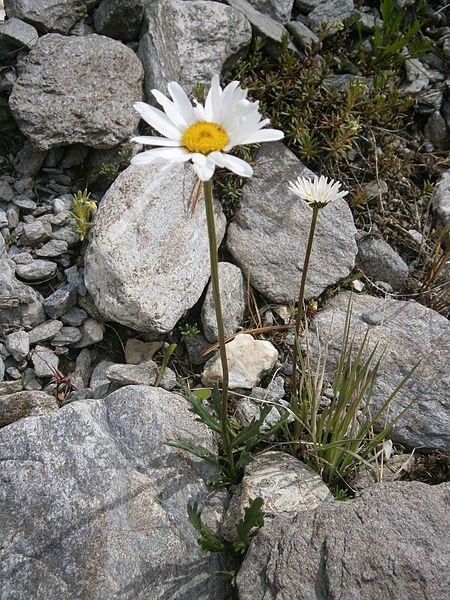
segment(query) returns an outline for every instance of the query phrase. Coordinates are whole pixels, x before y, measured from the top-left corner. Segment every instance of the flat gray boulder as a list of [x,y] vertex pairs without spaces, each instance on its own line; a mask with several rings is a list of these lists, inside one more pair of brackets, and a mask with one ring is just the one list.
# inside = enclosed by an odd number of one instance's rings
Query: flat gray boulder
[[[385,352],[373,392],[373,406],[380,406],[417,362],[421,363],[410,379],[394,399],[389,415],[393,417],[412,401],[416,401],[397,423],[392,434],[392,439],[409,447],[436,449],[446,452],[450,451],[450,408],[449,395],[450,379],[448,368],[450,361],[450,325],[448,320],[438,313],[414,301],[403,301],[363,295],[353,295],[353,303],[350,339],[354,338],[355,350],[369,327],[369,347],[370,351],[378,343],[377,357]],[[323,311],[319,312],[313,322],[312,331],[318,331],[322,345],[328,342],[329,358],[328,369],[332,373],[338,359],[344,329],[349,297],[349,292],[343,292],[331,300]],[[316,347],[317,337],[312,333],[311,338],[312,349]]]
[[213,74],[221,73],[225,66],[230,67],[249,46],[253,37],[250,24],[242,13],[235,9],[220,3],[206,0],[153,0],[145,4],[144,17],[146,32],[141,39],[138,53],[145,68],[145,87],[147,99],[153,99],[151,89],[155,88],[165,92],[169,81],[177,81],[188,93],[197,84],[205,84],[209,87]]
[[450,559],[448,540],[448,484],[432,486],[417,482],[411,483],[400,482],[389,484],[378,484],[362,492],[361,496],[351,501],[323,504],[315,510],[299,512],[295,516],[277,518],[260,530],[252,544],[238,577],[239,600],[309,600],[341,598],[348,600],[379,600],[432,598],[442,600],[447,597],[449,583],[447,566]]
[[[226,596],[227,588],[223,579],[214,573],[221,566],[217,558],[205,559],[199,552],[195,531],[189,523],[186,508],[188,500],[196,499],[203,506],[210,491],[205,484],[208,468],[183,451],[165,445],[166,440],[181,435],[192,442],[203,444],[214,452],[215,444],[208,429],[196,422],[183,397],[165,391],[144,386],[130,386],[118,390],[103,400],[85,400],[73,402],[47,417],[28,418],[0,430],[0,456],[2,460],[0,571],[2,583],[2,600],[32,599],[37,600],[89,598],[99,600],[124,599],[143,600],[169,598],[180,600],[223,600]],[[218,509],[212,516],[219,522],[221,514]]]
[[[164,172],[162,166],[150,165],[142,167],[131,166],[121,173],[104,197],[96,214],[90,241],[85,257],[85,283],[95,303],[106,320],[116,321],[140,331],[163,333],[170,331],[187,310],[193,306],[200,297],[208,281],[210,272],[207,229],[203,195],[194,211],[192,205],[196,182],[191,163],[175,165]],[[225,221],[220,205],[215,203],[218,244],[224,235]]]
[[54,146],[80,143],[95,148],[107,148],[115,146],[131,135],[139,122],[139,116],[133,108],[134,103],[142,99],[143,68],[134,52],[118,41],[94,34],[83,37],[68,37],[57,34],[48,34],[40,39],[19,67],[19,76],[13,88],[9,101],[11,111],[22,132],[41,150],[47,150]]
[[[228,230],[227,247],[244,273],[249,273],[251,284],[270,301],[286,303],[297,301],[312,212],[310,207],[288,189],[288,182],[300,176],[313,177],[313,173],[296,158],[293,153],[280,143],[270,143],[263,146],[254,165],[254,177],[244,185],[240,205]],[[306,288],[306,298],[317,296],[327,287],[350,273],[354,265],[357,248],[355,240],[356,231],[351,211],[343,198],[320,210]]]

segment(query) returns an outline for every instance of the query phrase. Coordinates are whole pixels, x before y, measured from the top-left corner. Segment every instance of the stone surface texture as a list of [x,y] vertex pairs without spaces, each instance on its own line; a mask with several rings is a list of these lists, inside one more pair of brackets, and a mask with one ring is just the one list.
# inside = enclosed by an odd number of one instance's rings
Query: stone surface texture
[[450,248],[450,170],[446,170],[442,175],[436,185],[433,195],[433,208],[436,218],[436,224],[438,229],[445,232],[443,239],[444,245],[446,248]]
[[448,483],[433,487],[422,483],[397,482],[372,486],[354,500],[325,504],[313,511],[305,511],[289,517],[279,517],[264,527],[253,542],[238,577],[239,596],[241,600],[314,600],[318,598],[331,598],[375,600],[434,598],[442,600],[447,597],[449,583],[446,569],[450,556],[447,536],[448,526]]
[[167,84],[171,81],[178,81],[188,92],[197,84],[209,84],[213,74],[221,73],[225,65],[230,66],[249,47],[251,40],[251,26],[245,17],[238,11],[221,3],[204,0],[156,0],[145,3],[145,13],[146,33],[141,39],[138,53],[144,66],[146,98],[152,99],[151,89],[155,88],[165,92]]
[[[221,300],[222,313],[224,324],[225,336],[231,335],[236,332],[244,317],[246,302],[246,292],[243,277],[240,269],[231,263],[221,262],[218,267],[219,271],[219,284]],[[203,305],[201,315],[204,335],[210,341],[216,341],[218,337],[218,333],[212,287],[210,282]]]
[[324,22],[331,25],[334,22],[342,23],[346,19],[350,17],[354,11],[354,4],[353,0],[322,0],[316,4],[316,5],[311,12],[308,13],[308,20],[313,30],[320,30],[322,25]]
[[13,600],[30,597],[30,589],[34,600],[90,598],[100,600],[123,599],[176,598],[180,600],[223,600],[228,590],[223,579],[214,572],[221,567],[217,558],[206,559],[200,555],[196,541],[196,532],[189,523],[186,508],[188,500],[196,499],[202,507],[209,492],[205,482],[208,470],[203,463],[192,459],[185,452],[165,445],[166,440],[180,435],[215,452],[215,444],[208,430],[196,422],[183,397],[165,391],[144,386],[130,386],[117,391],[104,400],[84,400],[71,403],[47,417],[27,419],[4,428],[0,434],[0,455],[2,459],[1,530],[1,575],[3,584],[2,599]]
[[67,33],[82,17],[82,14],[91,9],[96,4],[96,0],[4,0],[4,4],[8,18],[17,17],[47,32]]
[[[312,211],[306,203],[288,190],[288,182],[300,176],[312,177],[313,173],[308,169],[286,148],[280,143],[264,144],[257,158],[252,179],[244,185],[240,205],[228,230],[227,247],[244,273],[249,273],[252,286],[273,302],[297,302],[301,276]],[[306,287],[306,298],[317,296],[328,286],[349,274],[353,267],[357,249],[355,238],[356,231],[350,209],[343,198],[320,210]]]
[[[286,28],[279,22],[270,16],[262,13],[255,8],[251,3],[246,0],[226,0],[227,4],[239,11],[244,15],[251,24],[254,31],[257,35],[263,38],[265,47],[268,52],[278,55],[283,36],[287,34]],[[289,42],[289,48],[295,51],[295,47]]]
[[0,41],[2,53],[3,54],[11,59],[11,54],[20,50],[29,49],[36,44],[38,37],[38,33],[34,27],[19,19],[13,17],[3,23],[0,22]]
[[260,12],[271,17],[276,20],[284,24],[290,20],[292,10],[294,2],[294,0],[249,0],[249,3]]
[[[202,199],[193,213],[190,200],[195,188],[195,180],[191,164],[180,164],[163,173],[161,166],[129,167],[120,175],[104,197],[96,214],[90,242],[85,258],[85,283],[96,305],[106,320],[116,321],[140,331],[167,332],[171,330],[187,309],[191,308],[201,296],[209,277],[208,243],[204,203]],[[218,243],[224,235],[225,219],[218,204],[215,204]]]
[[233,494],[232,498],[221,529],[222,534],[228,539],[233,539],[235,535],[235,524],[244,517],[244,509],[257,497],[263,498],[265,519],[302,511],[314,509],[325,502],[334,501],[331,492],[317,473],[293,456],[280,452],[271,451],[256,456],[252,462],[246,467],[243,479]]
[[[350,339],[354,339],[354,348],[361,341],[369,327],[369,351],[378,343],[377,357],[384,353],[378,376],[373,391],[372,406],[380,406],[389,396],[401,381],[420,360],[420,364],[409,380],[396,396],[391,406],[388,417],[392,418],[410,403],[415,402],[396,424],[392,434],[392,439],[409,447],[418,447],[422,449],[436,448],[445,452],[450,451],[450,416],[448,391],[450,383],[448,368],[450,361],[450,325],[447,319],[438,313],[414,301],[404,301],[380,298],[363,294],[353,295],[352,316]],[[343,292],[328,302],[326,308],[318,313],[313,322],[313,330],[318,331],[322,344],[328,342],[329,363],[327,369],[331,375],[339,355],[350,293]],[[313,333],[311,339],[312,348],[316,348],[317,338]]]
[[357,266],[361,268],[366,276],[373,282],[380,281],[388,283],[394,291],[402,288],[406,282],[409,274],[408,266],[405,262],[391,246],[383,240],[370,236],[365,236],[358,241],[358,253],[356,259]]
[[54,146],[81,143],[94,148],[105,148],[115,146],[132,134],[139,121],[139,116],[133,108],[133,103],[142,99],[142,88],[143,70],[139,60],[131,50],[119,42],[96,34],[80,37],[67,37],[57,34],[49,34],[42,37],[19,67],[19,76],[13,88],[9,101],[11,111],[21,130],[40,150],[47,150]]
[[143,15],[143,0],[128,0],[124,3],[123,0],[102,0],[99,5],[94,14],[94,24],[97,33],[126,42],[131,42],[137,39]]
[[48,414],[58,409],[58,404],[55,398],[43,392],[37,391],[20,391],[15,393],[0,396],[0,427],[3,427],[23,418],[33,416],[40,416]]
[[[229,389],[236,389],[241,388],[246,389],[250,389],[257,385],[264,374],[273,368],[278,358],[278,352],[270,341],[262,340],[255,340],[250,334],[239,334],[231,341],[226,344],[227,358],[229,373]],[[221,381],[222,375],[222,368],[219,354],[217,354],[206,363],[202,376],[202,381],[205,386],[210,386],[217,381]]]

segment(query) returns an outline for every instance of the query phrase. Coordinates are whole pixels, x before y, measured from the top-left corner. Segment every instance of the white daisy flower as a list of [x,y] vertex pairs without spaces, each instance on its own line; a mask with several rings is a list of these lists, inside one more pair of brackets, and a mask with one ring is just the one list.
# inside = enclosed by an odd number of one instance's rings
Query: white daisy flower
[[314,176],[314,179],[299,176],[295,182],[289,181],[289,189],[295,194],[312,206],[317,206],[321,208],[325,206],[329,203],[347,195],[349,191],[340,191],[341,183],[333,180],[323,176]]
[[197,102],[194,107],[180,85],[174,81],[167,85],[172,101],[156,89],[151,92],[164,111],[142,102],[135,103],[134,107],[148,124],[165,137],[139,136],[131,139],[136,142],[157,147],[139,154],[130,161],[136,165],[163,163],[170,164],[192,160],[195,171],[202,181],[209,181],[214,173],[215,167],[225,167],[242,177],[252,177],[253,168],[245,161],[228,153],[237,145],[279,140],[284,137],[283,131],[272,129],[262,129],[270,120],[263,119],[259,111],[259,102],[251,102],[246,99],[247,91],[241,88],[238,81],[233,81],[223,89],[220,87],[218,75],[214,75],[204,106]]

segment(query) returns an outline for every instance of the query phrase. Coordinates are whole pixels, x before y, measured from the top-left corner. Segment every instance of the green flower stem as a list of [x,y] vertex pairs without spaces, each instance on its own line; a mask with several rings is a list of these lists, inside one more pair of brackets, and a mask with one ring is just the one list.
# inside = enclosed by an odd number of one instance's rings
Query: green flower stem
[[304,312],[304,300],[306,281],[316,226],[320,205],[314,204],[312,209],[313,211],[308,241],[305,256],[299,293],[296,321],[292,367],[291,388],[291,393],[294,398],[297,398],[298,394],[297,385],[297,368],[299,345],[299,340],[300,328]]
[[228,421],[228,394],[229,376],[227,359],[225,341],[224,327],[221,304],[219,283],[217,242],[213,206],[212,187],[211,180],[203,182],[209,243],[211,276],[211,280],[214,302],[218,332],[219,349],[222,367],[222,389],[221,422],[222,426],[224,450],[231,474],[234,470],[233,454],[231,444]]

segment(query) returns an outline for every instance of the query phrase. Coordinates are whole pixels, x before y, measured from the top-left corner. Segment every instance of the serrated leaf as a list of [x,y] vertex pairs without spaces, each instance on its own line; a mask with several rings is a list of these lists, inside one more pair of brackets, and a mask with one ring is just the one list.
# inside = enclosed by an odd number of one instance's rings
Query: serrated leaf
[[233,545],[235,549],[241,552],[246,550],[248,547],[252,538],[256,535],[256,531],[264,525],[264,513],[262,509],[264,502],[261,497],[256,497],[244,510],[244,517],[237,523],[236,528],[238,539]]

